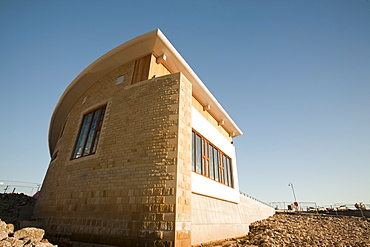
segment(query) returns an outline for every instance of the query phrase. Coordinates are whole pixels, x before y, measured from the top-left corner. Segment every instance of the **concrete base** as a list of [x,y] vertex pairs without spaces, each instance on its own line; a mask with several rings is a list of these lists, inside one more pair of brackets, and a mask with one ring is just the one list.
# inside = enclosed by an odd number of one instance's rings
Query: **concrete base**
[[269,206],[246,196],[240,194],[240,203],[233,203],[196,194],[193,194],[192,199],[192,217],[191,244],[193,245],[237,237],[244,236],[248,234],[250,223],[267,218],[275,213],[275,210]]

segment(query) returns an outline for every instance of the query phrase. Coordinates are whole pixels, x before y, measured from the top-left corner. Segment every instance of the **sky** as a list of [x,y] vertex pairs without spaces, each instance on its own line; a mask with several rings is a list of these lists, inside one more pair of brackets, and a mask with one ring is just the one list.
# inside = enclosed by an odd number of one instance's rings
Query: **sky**
[[102,55],[119,45],[137,36],[158,28],[162,31],[216,98],[243,132],[242,136],[233,139],[236,148],[240,190],[264,202],[293,202],[294,196],[290,182],[294,185],[296,200],[300,202],[315,202],[319,205],[350,204],[357,202],[370,203],[370,2],[366,0],[231,0],[167,1],[69,0],[12,1],[0,0],[0,181],[20,181],[41,184],[49,164],[48,131],[51,116],[55,106],[65,89],[80,72]]

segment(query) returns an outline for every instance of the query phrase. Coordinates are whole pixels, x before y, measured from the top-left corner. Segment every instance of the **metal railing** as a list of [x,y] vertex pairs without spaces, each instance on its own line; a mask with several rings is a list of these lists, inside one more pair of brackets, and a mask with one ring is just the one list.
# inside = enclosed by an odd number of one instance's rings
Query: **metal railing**
[[19,181],[1,180],[0,181],[0,193],[21,193],[32,196],[38,191],[40,190],[41,184],[28,182]]
[[297,211],[318,212],[326,212],[333,211],[331,212],[350,210],[354,211],[363,209],[363,210],[367,209],[368,211],[370,208],[370,204],[358,203],[359,204],[360,204],[365,207],[363,208],[360,207],[358,208],[355,207],[355,203],[337,203],[329,205],[319,205],[315,202],[298,202],[298,207],[294,206],[294,202],[269,202],[270,206],[274,207],[276,211]]
[[[340,208],[345,209],[356,210],[357,208],[355,207],[355,203],[335,203],[334,206],[334,208]],[[366,203],[363,203],[361,202],[362,205],[365,206],[366,209],[370,209],[370,204]]]
[[[311,209],[317,209],[318,207],[316,202],[298,202],[298,207],[293,207],[296,208],[297,210],[304,211],[308,211]],[[285,201],[281,202],[270,202],[269,204],[277,210],[289,210],[289,209],[293,204],[294,206],[294,202],[290,202]]]
[[260,200],[245,193],[241,191],[240,190],[240,194],[244,196],[252,199],[267,206],[272,207],[272,206],[267,203]]

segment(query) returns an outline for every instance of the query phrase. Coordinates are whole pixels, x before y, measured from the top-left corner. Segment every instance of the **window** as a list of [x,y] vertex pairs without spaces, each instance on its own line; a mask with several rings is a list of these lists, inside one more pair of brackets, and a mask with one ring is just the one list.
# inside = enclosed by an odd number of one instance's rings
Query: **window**
[[117,78],[116,79],[116,85],[123,83],[124,79],[125,76],[123,75]]
[[206,139],[199,134],[194,131],[192,133],[192,171],[200,174],[231,187],[233,187],[233,185],[231,159]]
[[84,115],[81,127],[79,132],[79,136],[77,140],[72,158],[74,159],[93,154],[97,151],[96,150],[97,146],[106,109],[106,105],[100,108],[88,113],[89,114]]

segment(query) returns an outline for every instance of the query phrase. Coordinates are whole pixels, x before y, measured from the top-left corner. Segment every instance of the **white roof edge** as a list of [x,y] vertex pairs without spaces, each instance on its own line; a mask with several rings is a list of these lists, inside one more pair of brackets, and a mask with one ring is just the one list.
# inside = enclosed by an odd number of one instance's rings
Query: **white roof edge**
[[[90,73],[95,73],[99,76],[101,76],[98,72],[105,73],[98,70],[99,66],[103,66],[105,62],[116,62],[118,67],[120,64],[116,61],[109,61],[109,58],[117,56],[122,52],[142,43],[144,45],[151,45],[143,48],[152,48],[154,52],[154,45],[156,38],[159,38],[160,40],[170,52],[174,55],[175,59],[174,63],[180,68],[180,71],[173,71],[175,72],[182,72],[193,85],[193,94],[199,97],[205,101],[204,103],[212,105],[210,112],[221,120],[225,120],[224,128],[230,133],[232,137],[238,136],[243,134],[242,132],[223,108],[179,53],[165,36],[158,28],[154,30],[136,37],[120,45],[101,56],[84,69],[68,86],[60,98],[54,110],[50,120],[49,134],[48,138],[49,142],[50,155],[52,156],[60,133],[70,109],[82,94],[80,91],[89,88],[95,81],[91,82],[87,77]],[[152,38],[154,44],[150,43]],[[78,85],[81,83],[85,83],[82,85]]]
[[[170,42],[158,28],[158,35],[159,37],[182,64],[185,68],[185,71],[181,71],[192,83],[194,82],[197,84],[193,85],[193,89],[194,87],[198,87],[203,91],[204,91],[207,97],[208,103],[212,102],[217,109],[218,110],[224,115],[224,119],[218,119],[227,121],[232,125],[233,129],[229,131],[234,132],[234,137],[238,136],[243,134],[241,130],[239,128],[224,109],[223,108],[209,90],[195,73],[192,69]],[[199,90],[196,91],[200,90],[198,88],[194,88]]]

